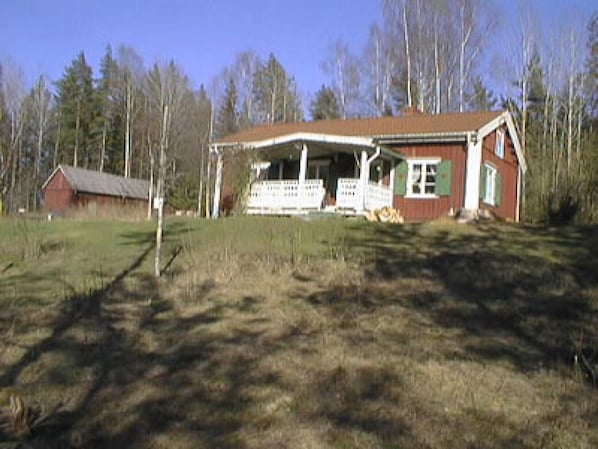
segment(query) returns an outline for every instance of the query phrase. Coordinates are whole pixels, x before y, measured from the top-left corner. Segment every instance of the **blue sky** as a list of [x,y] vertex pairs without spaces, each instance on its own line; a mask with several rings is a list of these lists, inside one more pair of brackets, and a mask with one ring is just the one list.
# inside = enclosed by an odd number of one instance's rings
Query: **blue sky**
[[259,0],[201,0],[193,1],[171,0],[108,0],[104,1],[28,0],[6,0],[0,10],[0,59],[9,56],[22,65],[28,77],[33,79],[41,72],[56,80],[80,50],[84,50],[88,61],[96,68],[107,44],[117,47],[120,43],[131,46],[144,57],[145,63],[172,58],[183,67],[195,86],[206,83],[226,65],[231,63],[236,53],[251,48],[265,58],[272,51],[288,71],[296,76],[299,86],[305,90],[317,89],[323,78],[319,69],[319,64],[332,40],[340,38],[348,42],[352,47],[359,48],[366,39],[369,25],[380,17],[381,6],[377,0],[301,0],[295,1]]
[[[80,50],[84,51],[96,74],[99,61],[108,43],[115,48],[121,44],[133,47],[148,65],[157,60],[173,59],[183,67],[195,87],[205,84],[225,66],[232,62],[236,53],[252,48],[264,58],[272,51],[297,81],[301,92],[312,94],[326,80],[319,67],[332,41],[339,39],[346,41],[353,50],[360,52],[365,43],[370,25],[381,18],[381,0],[373,0],[103,0],[4,0],[0,10],[0,61],[8,56],[22,66],[30,84],[41,72],[55,81]],[[556,19],[568,10],[578,9],[585,12],[588,19],[591,10],[598,10],[598,0],[527,0],[539,5],[546,16]],[[515,0],[506,0],[497,4],[505,12],[504,21],[515,19]],[[586,27],[587,21],[578,26]]]

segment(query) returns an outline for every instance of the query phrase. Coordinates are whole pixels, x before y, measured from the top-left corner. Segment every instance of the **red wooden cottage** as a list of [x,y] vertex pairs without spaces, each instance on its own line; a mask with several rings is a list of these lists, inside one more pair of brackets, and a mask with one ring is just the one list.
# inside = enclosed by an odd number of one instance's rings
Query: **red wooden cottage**
[[487,210],[502,218],[518,221],[522,178],[527,168],[511,114],[505,111],[432,114],[414,113],[402,116],[366,119],[329,120],[261,126],[241,131],[213,143],[210,150],[218,156],[213,216],[218,216],[222,198],[230,194],[230,186],[222,186],[223,172],[227,170],[222,157],[240,151],[252,154],[252,179],[246,206],[247,213],[289,215],[323,210],[344,214],[360,214],[387,206],[398,208],[407,220],[427,220],[461,212],[475,215],[481,210]]
[[140,207],[147,206],[149,195],[150,184],[148,180],[126,178],[110,174],[62,165],[59,165],[51,174],[42,187],[45,209],[49,212],[64,212],[69,209],[85,207],[89,204]]

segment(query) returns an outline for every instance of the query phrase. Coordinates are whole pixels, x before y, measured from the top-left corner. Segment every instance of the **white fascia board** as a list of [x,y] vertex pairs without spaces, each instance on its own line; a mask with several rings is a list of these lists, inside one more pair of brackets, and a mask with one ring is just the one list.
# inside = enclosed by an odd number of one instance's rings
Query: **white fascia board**
[[525,174],[527,170],[527,165],[517,131],[512,117],[509,112],[505,112],[506,116],[505,120],[506,120],[507,127],[513,143],[523,174]]
[[212,145],[211,148],[222,147],[235,147],[241,149],[259,149],[271,146],[280,145],[295,142],[315,142],[358,146],[363,147],[363,146],[375,148],[376,146],[371,138],[335,135],[329,134],[305,133],[294,133],[258,141],[245,142],[221,143],[216,145]]
[[519,139],[512,116],[509,111],[504,111],[502,114],[485,125],[478,130],[477,137],[480,141],[503,124],[506,124],[519,162],[524,174],[527,170],[527,166]]
[[[45,189],[45,188],[50,181],[55,175],[59,170],[62,171],[62,166],[59,164],[53,171],[43,184],[41,187],[41,190]],[[68,181],[71,182],[70,178]]]

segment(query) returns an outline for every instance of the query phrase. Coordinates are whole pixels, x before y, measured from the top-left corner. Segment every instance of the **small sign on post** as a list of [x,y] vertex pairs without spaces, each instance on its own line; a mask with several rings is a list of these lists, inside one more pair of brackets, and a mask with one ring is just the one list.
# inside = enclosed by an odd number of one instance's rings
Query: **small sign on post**
[[153,203],[153,209],[157,210],[162,207],[163,207],[164,199],[165,198],[155,197],[154,196]]

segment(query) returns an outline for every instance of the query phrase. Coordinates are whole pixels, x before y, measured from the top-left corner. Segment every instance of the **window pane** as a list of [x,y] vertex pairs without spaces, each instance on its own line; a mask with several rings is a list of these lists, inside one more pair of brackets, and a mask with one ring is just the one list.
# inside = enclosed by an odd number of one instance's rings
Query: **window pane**
[[494,204],[495,187],[495,183],[496,171],[493,167],[488,166],[484,166],[486,173],[486,180],[485,191],[484,202],[488,204]]
[[435,183],[436,179],[436,165],[427,165],[426,168],[426,183]]
[[424,190],[426,194],[435,194],[436,174],[436,164],[430,164],[426,166],[426,174],[425,185]]
[[412,167],[411,183],[412,185],[412,193],[417,194],[421,193],[421,186],[420,186],[422,175],[422,164],[414,164]]
[[498,129],[496,135],[495,150],[495,154],[497,157],[504,158],[504,133],[499,130]]

